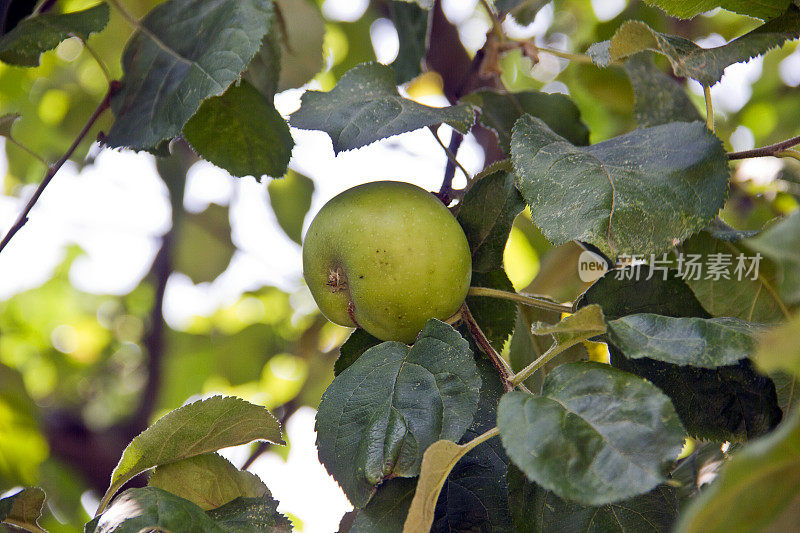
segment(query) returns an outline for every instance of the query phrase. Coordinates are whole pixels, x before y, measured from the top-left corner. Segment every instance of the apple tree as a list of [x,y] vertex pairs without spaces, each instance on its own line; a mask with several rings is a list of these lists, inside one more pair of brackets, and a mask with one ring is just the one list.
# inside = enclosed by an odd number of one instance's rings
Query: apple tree
[[[796,0],[593,2],[582,0],[483,0],[470,2],[373,0],[352,18],[334,16],[330,1],[298,0],[11,0],[0,5],[0,127],[8,162],[5,191],[19,200],[18,214],[3,229],[0,257],[23,239],[40,198],[66,165],[89,169],[103,149],[147,153],[170,196],[171,216],[147,275],[125,295],[101,295],[80,291],[68,280],[75,247],[45,283],[0,302],[0,523],[27,531],[290,531],[293,526],[262,479],[247,470],[261,453],[287,446],[283,425],[303,405],[315,408],[318,458],[354,507],[341,518],[340,532],[515,531],[790,531],[800,528],[800,411],[795,407],[800,369],[800,154],[798,150],[800,2]],[[303,247],[304,278],[318,308],[299,315],[289,293],[267,286],[181,331],[163,316],[167,281],[176,272],[199,284],[220,277],[236,252],[227,206],[212,204],[198,214],[184,209],[187,174],[203,160],[242,180],[266,181],[270,208],[287,237]],[[344,192],[307,221],[315,181],[299,173],[291,155],[300,130],[323,132],[337,156],[421,129],[446,162],[436,190],[424,191],[399,167],[394,181],[362,185]],[[397,51],[389,60],[376,53],[375,25],[394,28]],[[236,466],[217,451],[249,444],[250,459]],[[301,93],[295,111],[281,114],[275,99]],[[93,517],[79,504],[84,491],[98,495]],[[463,161],[468,145],[483,158],[477,170]],[[745,81],[738,69],[748,62],[759,71]],[[290,379],[274,369],[284,364],[302,376]]]

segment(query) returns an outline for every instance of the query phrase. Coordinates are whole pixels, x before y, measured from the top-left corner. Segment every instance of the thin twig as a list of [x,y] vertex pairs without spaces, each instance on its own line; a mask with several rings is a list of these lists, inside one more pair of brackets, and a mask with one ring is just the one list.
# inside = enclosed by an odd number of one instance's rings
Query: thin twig
[[110,73],[108,69],[100,57],[94,49],[88,44],[87,40],[82,39],[78,34],[72,34],[72,36],[79,39],[88,53],[90,54],[100,68],[108,84],[110,84],[112,80]]
[[[581,54],[566,52],[548,48],[537,47],[536,48],[538,52],[543,52],[558,57],[579,63],[588,64],[595,64],[591,57],[585,54]],[[613,62],[609,64],[617,64]]]
[[560,313],[572,313],[572,307],[566,305],[560,304],[541,298],[535,296],[485,287],[469,287],[468,296],[478,296],[491,297],[509,300],[521,303],[529,306]]
[[769,145],[759,148],[737,152],[731,152],[727,154],[728,159],[733,160],[758,157],[775,156],[787,149],[800,144],[800,135],[797,136],[771,145]]
[[707,113],[706,122],[707,129],[713,132],[715,131],[714,116],[712,100],[711,94],[710,87],[706,85],[703,86],[704,93],[706,112]]
[[121,87],[120,82],[115,81],[110,84],[106,95],[97,107],[64,155],[57,161],[49,167],[45,176],[24,208],[15,222],[8,231],[0,244],[0,253],[4,249],[13,236],[25,225],[28,220],[28,215],[45,189],[49,184],[58,171],[71,156],[88,133],[95,123],[105,110],[109,108],[111,99]]
[[510,379],[513,374],[513,371],[508,364],[494,348],[475,320],[465,302],[461,308],[462,317],[472,336],[478,345],[490,359],[497,370],[500,376],[505,391],[509,391],[513,389]]
[[501,41],[505,38],[502,30],[502,22],[499,18],[497,14],[494,10],[489,4],[487,0],[479,0],[483,7],[490,17],[492,21],[492,30],[495,35]]
[[49,163],[42,157],[29,148],[12,137],[6,137],[7,141],[10,142],[17,147],[47,167],[49,168]]
[[472,178],[469,174],[457,160],[456,154],[463,140],[463,135],[459,132],[454,130],[451,137],[449,147],[444,144],[438,135],[437,131],[431,126],[430,130],[436,140],[445,152],[448,158],[441,187],[437,195],[447,206],[454,197],[455,193],[452,184],[455,172],[457,166],[464,174],[468,184]]

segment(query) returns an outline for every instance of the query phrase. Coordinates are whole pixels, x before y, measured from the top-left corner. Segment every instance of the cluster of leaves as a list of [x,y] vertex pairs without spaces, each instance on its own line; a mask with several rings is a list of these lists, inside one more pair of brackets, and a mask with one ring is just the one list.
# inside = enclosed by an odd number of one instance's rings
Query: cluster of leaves
[[[567,317],[547,309],[521,310],[513,303],[474,295],[466,302],[488,343],[474,338],[474,325],[429,321],[413,345],[382,343],[357,330],[341,347],[334,378],[319,401],[316,432],[320,459],[356,509],[341,526],[352,531],[494,530],[499,531],[632,530],[726,531],[797,523],[800,411],[793,408],[800,363],[796,340],[800,299],[800,215],[794,213],[755,235],[727,227],[717,218],[728,202],[731,171],[721,139],[706,127],[677,77],[690,77],[709,87],[718,81],[725,67],[759,55],[800,35],[800,11],[795,2],[703,2],[703,10],[718,6],[768,21],[725,45],[709,50],[635,20],[624,24],[608,39],[589,48],[589,58],[631,82],[639,128],[592,144],[579,99],[520,87],[512,91],[476,90],[445,107],[431,108],[401,95],[396,86],[420,73],[432,5],[391,2],[387,11],[401,31],[399,58],[389,67],[353,54],[333,66],[341,75],[331,91],[306,91],[288,122],[274,108],[275,92],[304,84],[321,69],[320,42],[309,55],[296,35],[322,20],[317,9],[301,0],[166,0],[137,22],[121,56],[121,88],[109,98],[114,117],[104,143],[164,155],[159,168],[169,185],[170,142],[185,140],[196,154],[237,176],[284,176],[294,144],[288,126],[327,132],[336,153],[361,147],[394,135],[444,123],[464,135],[477,125],[493,131],[506,158],[473,178],[454,210],[471,244],[474,286],[513,292],[502,261],[511,230],[526,220],[556,247],[579,242],[613,263],[622,256],[668,255],[668,268],[652,276],[642,264],[621,264],[574,298],[546,290],[560,301],[575,300]],[[221,448],[261,440],[282,445],[278,423],[265,409],[231,397],[216,397],[171,411],[130,442],[111,476],[111,485],[85,531],[196,530],[209,531],[284,531],[291,527],[262,482],[214,453]],[[109,22],[109,8],[102,4],[75,13],[34,13],[0,36],[0,60],[11,65],[36,66],[41,54],[73,35],[85,41]],[[761,273],[752,279],[683,279],[679,253],[692,253],[708,259],[722,251],[762,258]],[[306,178],[290,173],[285,181],[270,184],[272,207],[288,234],[299,242],[312,187]],[[45,494],[40,489],[28,488],[0,500],[0,521],[35,531]],[[197,217],[175,218],[176,230],[201,247],[218,234],[207,227],[227,223],[223,207],[213,206]],[[496,1],[496,14],[531,23],[542,1]],[[230,254],[209,272],[182,265],[179,249],[175,267],[197,281],[213,279],[230,259]],[[675,17],[696,15],[685,1],[653,1]],[[713,485],[701,491],[701,467],[724,462]],[[493,367],[505,346],[515,374],[507,379]],[[117,492],[134,477],[151,469],[148,486]],[[0,132],[15,146],[26,145],[12,135],[13,116],[0,121]],[[608,346],[609,361],[586,361],[599,341]],[[651,51],[667,57],[673,76],[666,75],[650,58]],[[10,388],[25,389],[17,373],[0,374]],[[176,338],[201,352],[206,338]],[[19,327],[17,348],[36,336]],[[723,441],[739,445],[730,458],[721,452]],[[36,422],[25,419],[14,427],[30,429]],[[172,183],[174,205],[183,189]]]

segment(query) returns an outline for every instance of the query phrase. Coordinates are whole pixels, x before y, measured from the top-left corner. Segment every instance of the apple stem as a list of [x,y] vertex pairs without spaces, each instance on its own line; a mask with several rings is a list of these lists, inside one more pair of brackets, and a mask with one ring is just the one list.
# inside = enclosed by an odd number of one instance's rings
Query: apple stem
[[461,316],[475,341],[482,350],[489,358],[499,373],[505,392],[513,390],[514,386],[511,382],[513,371],[505,360],[494,348],[475,320],[465,302],[461,307]]

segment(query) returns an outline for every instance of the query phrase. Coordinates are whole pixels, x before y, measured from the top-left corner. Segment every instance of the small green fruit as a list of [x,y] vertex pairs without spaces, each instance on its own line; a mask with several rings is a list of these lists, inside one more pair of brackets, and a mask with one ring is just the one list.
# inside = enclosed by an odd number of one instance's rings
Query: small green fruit
[[379,339],[412,342],[429,318],[446,319],[456,312],[465,298],[471,281],[471,255],[465,234],[448,209],[432,194],[414,185],[400,182],[384,181],[369,183],[352,188],[331,199],[320,211],[310,225],[303,246],[304,278],[320,310],[331,322],[350,327],[359,326]]

